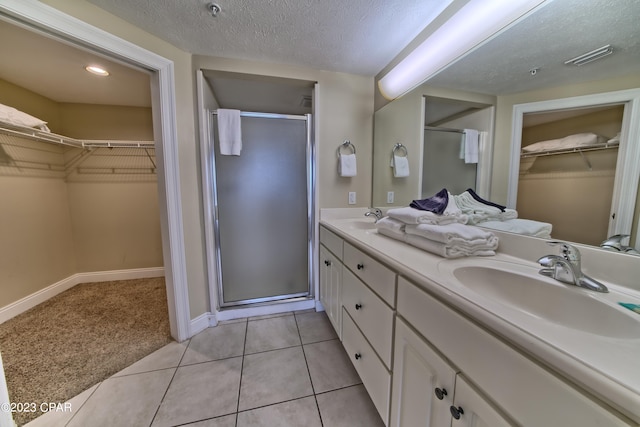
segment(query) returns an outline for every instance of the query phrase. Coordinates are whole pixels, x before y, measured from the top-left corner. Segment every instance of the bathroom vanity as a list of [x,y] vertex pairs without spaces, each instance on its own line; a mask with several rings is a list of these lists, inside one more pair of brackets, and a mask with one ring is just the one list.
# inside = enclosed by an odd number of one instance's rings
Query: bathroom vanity
[[[554,250],[536,239],[512,241],[523,236],[500,235],[504,240],[496,256],[445,259],[378,234],[373,221],[355,210],[323,210],[320,226],[320,299],[384,423],[395,427],[476,425],[497,426],[638,426],[640,418],[640,316],[617,305],[619,301],[640,302],[639,290],[608,282],[611,293],[594,295],[592,291],[558,283],[539,274],[536,253]],[[600,278],[596,271],[590,270],[591,275]]]

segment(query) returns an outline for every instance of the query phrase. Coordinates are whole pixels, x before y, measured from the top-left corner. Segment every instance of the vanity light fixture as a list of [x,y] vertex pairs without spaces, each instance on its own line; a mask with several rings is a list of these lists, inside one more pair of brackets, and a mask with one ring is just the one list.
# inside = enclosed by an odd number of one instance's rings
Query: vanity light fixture
[[91,73],[102,77],[106,77],[110,75],[110,73],[102,67],[94,65],[89,65],[85,67],[85,70]]
[[602,47],[586,53],[564,62],[565,65],[573,65],[580,66],[602,58],[609,55],[613,53],[613,49],[611,45],[606,45]]
[[406,93],[457,60],[470,51],[507,28],[539,6],[547,0],[471,0],[387,73],[378,83],[379,89],[383,96],[388,99],[394,99]]

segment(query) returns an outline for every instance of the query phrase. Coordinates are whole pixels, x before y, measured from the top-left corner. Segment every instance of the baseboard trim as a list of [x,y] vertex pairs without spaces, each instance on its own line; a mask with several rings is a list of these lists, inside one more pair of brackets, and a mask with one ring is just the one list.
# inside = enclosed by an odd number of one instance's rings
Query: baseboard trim
[[4,322],[57,295],[81,283],[93,283],[107,281],[159,277],[164,276],[164,267],[147,268],[93,272],[77,273],[53,284],[4,307],[0,308],[0,323]]
[[315,300],[311,299],[306,300],[291,302],[282,302],[275,304],[231,309],[227,309],[219,311],[215,314],[215,320],[220,321],[233,320],[233,319],[257,316],[276,314],[293,311],[312,309],[316,308]]
[[189,331],[189,337],[192,337],[202,331],[213,325],[211,323],[212,317],[211,313],[207,312],[195,318],[191,319]]

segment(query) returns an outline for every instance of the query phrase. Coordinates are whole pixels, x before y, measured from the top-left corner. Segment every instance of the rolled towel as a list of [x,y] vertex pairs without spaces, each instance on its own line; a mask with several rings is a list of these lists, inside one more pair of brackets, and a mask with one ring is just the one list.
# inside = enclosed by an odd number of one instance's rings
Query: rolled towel
[[498,239],[493,233],[478,227],[461,224],[431,225],[432,224],[419,224],[417,225],[408,225],[404,228],[407,234],[417,235],[427,239],[447,244],[457,244],[468,248],[481,247],[488,249],[496,249],[498,244]]
[[387,215],[392,218],[408,224],[435,224],[466,223],[468,219],[466,215],[462,214],[459,210],[452,209],[448,214],[446,208],[444,214],[440,215],[427,211],[423,211],[409,207],[404,207],[400,208],[395,208],[387,210]]
[[431,253],[447,258],[458,258],[466,256],[491,256],[495,255],[495,251],[491,249],[476,248],[471,250],[457,245],[451,245],[427,239],[417,235],[407,234],[405,239],[406,243]]
[[357,174],[357,163],[355,154],[344,154],[339,156],[338,168],[338,172],[340,176],[345,177],[355,177]]
[[476,224],[480,227],[484,227],[492,229],[524,235],[548,239],[551,238],[552,224],[533,220],[523,219],[516,218],[518,219],[510,219],[502,221],[486,221]]
[[405,229],[406,224],[404,222],[388,217],[384,217],[376,222],[376,229],[383,234],[388,235],[392,234],[392,237],[398,236],[402,240],[404,239]]
[[452,196],[462,213],[468,216],[468,224],[476,224],[480,222],[491,220],[504,220],[517,218],[518,215],[516,210],[505,208],[503,212],[499,207],[480,202],[473,197],[469,191],[465,191],[463,194]]

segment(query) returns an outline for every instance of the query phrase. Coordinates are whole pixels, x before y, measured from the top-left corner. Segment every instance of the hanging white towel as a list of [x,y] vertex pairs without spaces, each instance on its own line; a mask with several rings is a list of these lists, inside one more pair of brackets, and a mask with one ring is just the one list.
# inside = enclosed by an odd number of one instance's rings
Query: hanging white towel
[[403,177],[408,177],[410,173],[409,172],[409,164],[408,157],[402,156],[393,155],[393,161],[392,159],[393,164],[392,166],[394,170],[394,177],[398,178]]
[[465,159],[465,163],[478,163],[479,139],[479,131],[472,129],[465,129],[464,132]]
[[354,154],[346,154],[348,155],[340,154],[338,162],[338,172],[340,176],[345,177],[352,177],[356,176],[357,172],[357,168],[356,155]]
[[241,127],[240,110],[224,109],[218,109],[217,112],[220,153],[223,155],[234,155],[239,156],[242,148]]

